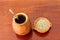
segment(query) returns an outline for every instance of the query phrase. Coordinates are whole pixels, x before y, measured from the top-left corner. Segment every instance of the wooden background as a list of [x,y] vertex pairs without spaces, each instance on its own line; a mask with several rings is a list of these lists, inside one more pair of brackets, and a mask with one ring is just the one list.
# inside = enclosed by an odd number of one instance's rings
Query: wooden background
[[[60,0],[0,0],[0,40],[60,40]],[[12,20],[13,16],[9,11],[9,9],[12,9],[13,10],[15,14],[21,12],[22,12],[26,13],[29,17],[32,24],[32,28],[33,26],[33,24],[36,18],[40,17],[44,17],[48,18],[51,22],[52,23],[52,27],[51,27],[50,31],[44,34],[41,34],[35,31],[31,31],[28,35],[24,36],[20,36],[15,34],[12,28]]]

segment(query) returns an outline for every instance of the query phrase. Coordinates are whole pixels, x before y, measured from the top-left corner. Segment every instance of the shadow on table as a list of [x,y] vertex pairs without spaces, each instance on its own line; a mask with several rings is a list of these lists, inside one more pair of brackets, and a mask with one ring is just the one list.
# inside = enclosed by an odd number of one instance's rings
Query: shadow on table
[[26,35],[23,36],[19,35],[16,34],[17,38],[20,40],[30,40],[32,37],[32,31],[30,31],[30,33]]

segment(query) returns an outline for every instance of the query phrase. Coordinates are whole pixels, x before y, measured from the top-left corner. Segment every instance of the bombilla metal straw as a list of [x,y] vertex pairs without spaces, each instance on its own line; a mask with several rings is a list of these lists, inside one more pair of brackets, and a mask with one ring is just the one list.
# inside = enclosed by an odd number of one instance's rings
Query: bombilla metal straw
[[14,13],[10,8],[9,11],[12,12],[10,13],[14,15]]

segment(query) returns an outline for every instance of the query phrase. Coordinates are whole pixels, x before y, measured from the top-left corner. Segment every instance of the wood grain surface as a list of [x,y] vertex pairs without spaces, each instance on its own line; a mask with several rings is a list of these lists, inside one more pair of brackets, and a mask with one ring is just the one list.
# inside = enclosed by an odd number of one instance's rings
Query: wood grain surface
[[[0,0],[0,40],[60,40],[60,0]],[[26,13],[29,17],[33,28],[34,25],[33,24],[36,19],[36,18],[41,17],[45,17],[49,19],[51,21],[52,25],[51,29],[49,30],[50,31],[44,34],[41,34],[35,31],[32,31],[28,34],[24,36],[22,36],[16,35],[14,31],[13,32],[12,24],[12,20],[13,16],[9,11],[9,9],[12,9],[13,10],[15,14],[21,12],[22,12]]]

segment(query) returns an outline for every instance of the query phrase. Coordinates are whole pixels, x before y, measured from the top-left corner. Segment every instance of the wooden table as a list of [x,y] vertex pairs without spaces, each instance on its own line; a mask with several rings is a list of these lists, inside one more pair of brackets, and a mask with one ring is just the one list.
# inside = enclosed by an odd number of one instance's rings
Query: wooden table
[[[0,0],[0,40],[60,40],[60,0]],[[13,10],[15,14],[21,12],[22,12],[26,13],[29,17],[32,24],[32,28],[33,26],[33,24],[36,18],[41,17],[45,17],[49,19],[51,21],[52,25],[51,29],[49,30],[50,31],[44,34],[41,34],[35,31],[31,31],[30,33],[25,36],[22,36],[16,35],[14,31],[13,32],[12,24],[12,20],[13,16],[9,11],[9,9],[12,9]]]

